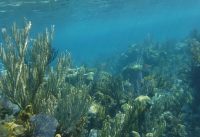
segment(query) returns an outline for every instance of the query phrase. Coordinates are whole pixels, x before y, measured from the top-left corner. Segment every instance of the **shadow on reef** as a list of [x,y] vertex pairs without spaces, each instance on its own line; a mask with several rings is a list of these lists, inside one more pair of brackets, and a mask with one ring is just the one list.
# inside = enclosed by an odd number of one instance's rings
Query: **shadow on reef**
[[107,71],[110,68],[115,71],[111,73],[100,68],[90,68],[83,66],[77,68],[73,67],[70,53],[58,53],[51,45],[54,29],[52,26],[51,31],[47,30],[42,34],[40,34],[34,39],[30,39],[31,22],[26,22],[25,27],[20,29],[14,24],[10,33],[4,28],[2,29],[3,39],[0,48],[1,73],[0,74],[0,131],[1,137],[193,137],[197,137],[200,131],[199,118],[200,110],[198,106],[200,97],[199,93],[200,59],[200,45],[198,33],[193,33],[192,37],[180,42],[175,42],[157,43],[149,38],[142,43],[132,45],[123,53],[116,58],[117,62],[107,65]]

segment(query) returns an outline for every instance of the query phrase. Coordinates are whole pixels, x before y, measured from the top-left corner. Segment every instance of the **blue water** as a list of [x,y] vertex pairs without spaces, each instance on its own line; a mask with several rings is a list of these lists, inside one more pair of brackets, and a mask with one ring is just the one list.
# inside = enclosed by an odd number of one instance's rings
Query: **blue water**
[[33,34],[44,31],[44,27],[50,27],[50,25],[55,25],[55,30],[54,47],[58,48],[60,51],[67,50],[71,52],[74,60],[77,64],[81,63],[92,64],[98,60],[112,56],[124,50],[129,46],[137,42],[142,42],[147,36],[151,36],[155,41],[180,40],[187,36],[191,30],[200,28],[200,0],[34,0],[0,0],[0,27],[9,27],[13,22],[17,22],[18,24],[23,25],[24,19],[31,20],[33,25],[32,30]]

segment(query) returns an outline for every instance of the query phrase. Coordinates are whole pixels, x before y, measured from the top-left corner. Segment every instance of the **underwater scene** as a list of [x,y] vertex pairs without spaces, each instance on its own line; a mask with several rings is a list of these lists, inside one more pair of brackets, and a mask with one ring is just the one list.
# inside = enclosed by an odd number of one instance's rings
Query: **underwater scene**
[[200,0],[0,0],[0,26],[1,30],[0,41],[0,137],[200,137]]

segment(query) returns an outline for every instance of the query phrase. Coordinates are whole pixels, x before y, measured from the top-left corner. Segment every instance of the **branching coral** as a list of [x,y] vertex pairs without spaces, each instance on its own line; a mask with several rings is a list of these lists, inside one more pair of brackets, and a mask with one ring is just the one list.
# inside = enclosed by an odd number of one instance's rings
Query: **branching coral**
[[51,41],[51,37],[53,30],[50,32],[46,31],[46,33],[42,35],[38,36],[38,38],[32,42],[29,37],[29,33],[31,28],[31,22],[27,22],[24,29],[18,29],[14,23],[10,37],[6,29],[2,29],[3,36],[4,42],[0,48],[0,59],[3,65],[5,72],[1,77],[1,89],[4,94],[14,103],[18,105],[19,107],[24,109],[28,105],[32,105],[35,110],[37,106],[34,106],[39,90],[41,86],[44,81],[45,73],[49,66],[50,61],[52,61],[53,54],[52,53],[52,48],[50,43]]
[[[72,74],[71,70],[71,55],[67,52],[62,54],[58,57],[56,61],[55,66],[51,66],[51,62],[54,60],[57,55],[57,51],[53,49],[51,43],[53,32],[53,26],[50,32],[48,30],[43,34],[39,34],[37,38],[33,40],[29,38],[29,34],[31,27],[31,22],[27,22],[23,29],[18,29],[14,23],[10,36],[6,29],[2,30],[4,42],[1,44],[0,51],[0,60],[3,65],[4,71],[1,75],[1,84],[0,88],[2,92],[12,103],[16,104],[20,107],[21,111],[18,116],[20,123],[27,123],[32,115],[42,113],[54,116],[59,122],[60,131],[64,132],[66,134],[78,134],[78,129],[82,128],[85,123],[84,119],[90,103],[90,99],[88,95],[89,86],[84,85],[83,79],[84,71],[76,72],[76,75]],[[66,79],[71,75],[75,76],[76,81],[72,83]],[[28,108],[26,107],[31,108],[31,113],[24,111]]]
[[54,114],[55,116],[58,120],[60,124],[60,130],[66,135],[75,135],[80,134],[76,132],[80,132],[83,130],[81,129],[84,125],[81,124],[86,124],[82,121],[86,118],[86,116],[90,102],[90,98],[88,98],[87,92],[87,88],[86,86],[84,87],[77,88],[71,87],[71,88],[69,92],[70,93],[68,93],[62,97],[57,106],[56,110]]
[[[162,47],[155,43],[150,42],[139,45],[132,46],[120,59],[117,70],[118,74],[114,75],[101,71],[97,74],[84,67],[72,68],[71,57],[70,53],[66,52],[59,55],[57,59],[57,51],[53,48],[51,44],[53,32],[53,26],[50,31],[46,30],[43,34],[39,34],[35,39],[30,39],[31,22],[27,22],[24,28],[20,29],[14,24],[10,34],[6,29],[2,29],[3,38],[3,42],[0,46],[0,62],[3,68],[0,75],[0,93],[12,102],[20,107],[20,111],[14,119],[12,123],[6,122],[4,125],[0,124],[0,132],[6,136],[14,134],[28,136],[46,135],[48,134],[65,137],[83,136],[114,137],[164,137],[168,136],[179,137],[183,137],[187,136],[186,127],[183,121],[185,114],[181,111],[188,111],[186,105],[192,101],[191,90],[179,74],[182,69],[189,67],[185,64],[189,61],[183,61],[186,55],[181,52],[186,50],[185,44],[181,45],[176,49],[172,45],[168,43]],[[192,69],[199,70],[200,59],[198,51],[200,51],[199,41],[194,39],[189,41],[189,45],[193,68],[191,69],[195,74],[199,73]],[[0,116],[5,119],[8,112],[4,111]],[[199,81],[197,74],[191,82]],[[4,105],[0,106],[0,110],[4,110]],[[21,131],[16,133],[14,129]],[[178,55],[173,55],[176,51]],[[198,107],[193,110],[198,111]],[[195,88],[199,89],[197,84]],[[49,132],[45,132],[46,128]],[[55,60],[55,63],[50,63]],[[199,98],[196,98],[197,103]],[[12,128],[12,125],[17,126]],[[92,105],[89,104],[93,101]]]

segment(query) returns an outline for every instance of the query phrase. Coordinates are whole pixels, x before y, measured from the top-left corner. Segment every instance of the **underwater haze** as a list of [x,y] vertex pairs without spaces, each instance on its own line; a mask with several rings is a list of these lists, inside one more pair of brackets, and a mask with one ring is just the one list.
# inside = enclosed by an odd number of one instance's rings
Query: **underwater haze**
[[0,43],[0,137],[200,137],[200,12],[200,0],[0,0],[0,26],[1,30]]
[[200,0],[0,0],[0,27],[9,27],[14,22],[23,25],[25,20],[30,20],[33,25],[32,32],[43,32],[45,27],[50,27],[51,25],[55,25],[55,35],[53,43],[54,47],[60,50],[67,50],[71,52],[75,62],[79,64],[82,63],[91,64],[98,60],[117,54],[136,42],[142,42],[145,38],[150,36],[157,41],[178,40],[186,37],[191,30],[200,28]]

